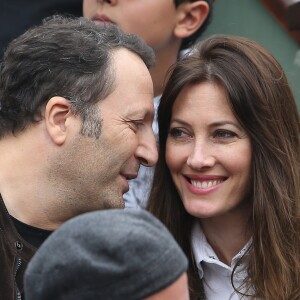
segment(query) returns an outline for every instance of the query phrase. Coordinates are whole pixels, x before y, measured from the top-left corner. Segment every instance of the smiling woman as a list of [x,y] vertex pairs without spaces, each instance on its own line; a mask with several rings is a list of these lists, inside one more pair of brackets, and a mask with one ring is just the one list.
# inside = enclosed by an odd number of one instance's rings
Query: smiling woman
[[213,36],[198,44],[190,54],[180,60],[172,69],[161,100],[158,113],[160,151],[149,203],[149,210],[166,224],[184,250],[190,261],[189,278],[191,299],[225,300],[250,299],[300,299],[300,187],[300,123],[296,105],[282,68],[269,52],[255,42],[245,38],[229,36]]
[[199,218],[205,218],[201,222],[204,228],[208,217],[216,219],[226,213],[230,216],[232,224],[242,213],[244,218],[249,218],[249,211],[245,211],[240,204],[245,199],[249,189],[252,152],[250,139],[233,114],[228,104],[225,92],[220,86],[207,82],[199,84],[189,85],[180,92],[173,106],[170,129],[166,144],[166,161],[175,185],[188,213]]

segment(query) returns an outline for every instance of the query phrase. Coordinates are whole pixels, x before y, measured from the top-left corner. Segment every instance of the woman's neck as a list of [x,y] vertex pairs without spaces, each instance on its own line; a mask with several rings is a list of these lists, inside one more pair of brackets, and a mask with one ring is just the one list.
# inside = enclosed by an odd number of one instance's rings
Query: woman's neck
[[201,227],[205,235],[208,242],[211,246],[217,255],[220,260],[224,263],[230,266],[233,258],[245,245],[251,237],[250,218],[251,214],[250,213],[251,210],[248,208],[246,210],[237,214],[233,214],[231,213],[213,218],[201,219],[200,221]]

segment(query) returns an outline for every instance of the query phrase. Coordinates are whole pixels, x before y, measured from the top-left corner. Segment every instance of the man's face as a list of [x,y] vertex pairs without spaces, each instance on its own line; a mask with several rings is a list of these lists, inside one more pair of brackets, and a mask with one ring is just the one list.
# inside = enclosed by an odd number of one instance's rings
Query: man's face
[[157,152],[155,140],[152,129],[153,113],[153,87],[150,75],[148,70],[140,58],[135,54],[125,49],[118,49],[113,54],[113,67],[115,71],[115,90],[108,96],[97,104],[99,115],[102,125],[100,138],[98,139],[80,134],[80,128],[82,124],[80,117],[73,118],[75,132],[58,158],[64,167],[60,167],[60,177],[65,181],[65,185],[70,186],[67,194],[70,199],[65,199],[65,205],[63,209],[67,208],[74,215],[84,212],[100,209],[122,207],[124,206],[123,195],[129,188],[127,180],[136,178],[140,164],[151,166],[157,162]]

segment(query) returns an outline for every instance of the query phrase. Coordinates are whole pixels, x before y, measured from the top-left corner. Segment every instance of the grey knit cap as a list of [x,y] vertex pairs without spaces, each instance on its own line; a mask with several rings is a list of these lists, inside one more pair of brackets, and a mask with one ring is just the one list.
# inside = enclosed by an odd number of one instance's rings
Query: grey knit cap
[[153,294],[165,288],[177,280],[187,269],[188,264],[187,259],[180,248],[164,225],[149,213],[143,210],[132,210],[112,209],[83,214],[68,221],[54,232],[50,236],[42,245],[34,256],[29,264],[25,274],[25,294],[26,300],[93,300],[97,299],[106,300],[140,300]]

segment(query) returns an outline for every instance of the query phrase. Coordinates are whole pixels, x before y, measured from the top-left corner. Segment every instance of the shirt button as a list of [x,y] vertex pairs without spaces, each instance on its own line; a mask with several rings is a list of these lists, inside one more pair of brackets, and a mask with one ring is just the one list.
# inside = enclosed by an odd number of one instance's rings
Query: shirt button
[[16,241],[15,244],[15,248],[20,251],[21,250],[23,249],[23,245],[20,241]]

